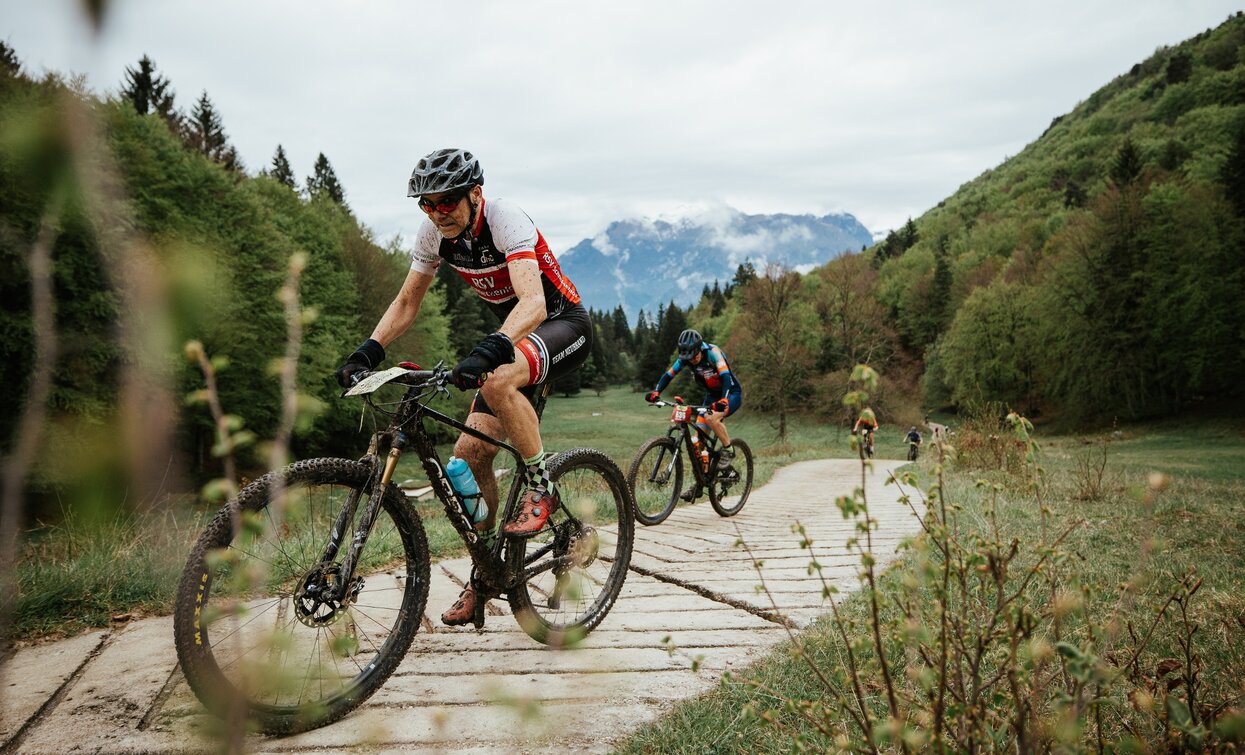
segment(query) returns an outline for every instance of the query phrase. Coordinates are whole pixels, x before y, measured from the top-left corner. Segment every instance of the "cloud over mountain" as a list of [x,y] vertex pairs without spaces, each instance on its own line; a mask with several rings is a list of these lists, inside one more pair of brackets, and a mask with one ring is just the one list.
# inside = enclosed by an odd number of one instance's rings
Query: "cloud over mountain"
[[696,303],[705,285],[730,282],[739,265],[749,261],[759,270],[772,261],[803,271],[872,242],[871,233],[850,213],[824,215],[746,214],[722,204],[697,207],[657,219],[643,218],[615,221],[593,238],[582,241],[558,257],[564,270],[578,288],[587,306],[608,311],[621,304],[633,322],[641,309],[651,313],[671,301],[683,307]]

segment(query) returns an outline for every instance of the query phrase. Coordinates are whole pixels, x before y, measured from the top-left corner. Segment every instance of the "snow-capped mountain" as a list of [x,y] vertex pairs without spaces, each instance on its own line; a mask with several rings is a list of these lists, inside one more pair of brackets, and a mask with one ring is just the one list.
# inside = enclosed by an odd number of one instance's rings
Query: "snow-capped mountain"
[[594,238],[585,239],[557,257],[562,268],[577,287],[587,307],[609,311],[621,304],[632,323],[641,309],[652,314],[672,301],[683,307],[697,303],[705,285],[712,286],[716,278],[724,287],[734,276],[739,265],[749,260],[759,272],[769,263],[781,263],[802,273],[842,254],[872,243],[872,234],[851,214],[809,215],[750,215],[722,206],[679,219],[633,219],[614,222]]

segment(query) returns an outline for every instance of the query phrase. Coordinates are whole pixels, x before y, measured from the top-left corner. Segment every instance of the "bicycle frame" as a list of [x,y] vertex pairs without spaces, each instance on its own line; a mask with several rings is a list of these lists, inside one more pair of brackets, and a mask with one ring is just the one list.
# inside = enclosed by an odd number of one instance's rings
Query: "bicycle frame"
[[[713,455],[716,450],[717,440],[716,434],[707,429],[702,429],[696,421],[679,422],[671,421],[666,436],[673,438],[677,435],[675,452],[672,460],[677,458],[684,448],[693,449],[699,447],[693,441],[692,433],[695,432],[699,443]],[[716,463],[710,463],[708,471],[702,470],[698,456],[689,450],[688,454],[694,478],[698,485],[708,487],[716,476]],[[660,401],[653,404],[657,406],[684,406],[682,404]],[[692,407],[699,417],[705,413],[704,407]]]
[[[448,520],[464,541],[474,565],[473,585],[487,596],[499,595],[532,575],[508,573],[502,554],[506,538],[495,537],[490,545],[481,537],[466,513],[459,495],[451,484],[437,453],[434,442],[423,421],[429,419],[505,450],[514,458],[517,470],[523,470],[523,455],[514,447],[428,406],[427,402],[440,393],[447,393],[448,370],[429,371],[408,371],[403,379],[391,381],[409,386],[396,413],[381,409],[364,393],[365,400],[374,410],[392,417],[389,427],[373,434],[366,454],[361,460],[372,468],[372,479],[376,480],[354,531],[349,548],[341,564],[336,598],[342,599],[349,589],[356,565],[379,511],[384,491],[391,480],[398,460],[408,446],[418,455],[434,492],[443,505]],[[331,563],[338,553],[346,529],[354,519],[359,497],[357,492],[351,494],[336,521],[325,549],[322,563]],[[500,522],[508,521],[514,512],[522,487],[520,473],[511,482]],[[530,564],[554,547],[550,544],[526,555],[525,565]],[[531,573],[557,568],[559,560],[555,559]],[[536,406],[539,417],[546,396],[542,393]]]

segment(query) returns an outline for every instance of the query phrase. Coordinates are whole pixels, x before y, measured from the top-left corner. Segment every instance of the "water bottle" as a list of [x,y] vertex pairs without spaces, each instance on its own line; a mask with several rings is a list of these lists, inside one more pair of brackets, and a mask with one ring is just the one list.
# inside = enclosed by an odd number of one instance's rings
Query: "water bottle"
[[709,468],[709,461],[710,457],[708,449],[703,446],[700,451],[700,458],[702,471],[708,474]]
[[469,466],[464,459],[451,456],[445,468],[446,473],[455,491],[459,493],[467,516],[474,524],[482,521],[487,516],[487,507],[483,502],[479,487]]

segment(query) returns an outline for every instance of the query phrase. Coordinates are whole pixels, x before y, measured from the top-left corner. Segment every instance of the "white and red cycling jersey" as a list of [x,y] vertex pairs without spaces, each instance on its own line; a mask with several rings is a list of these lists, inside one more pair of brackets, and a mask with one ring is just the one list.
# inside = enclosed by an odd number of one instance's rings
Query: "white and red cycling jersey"
[[518,302],[510,277],[508,263],[513,260],[532,259],[537,261],[542,275],[547,317],[551,318],[580,303],[580,297],[574,285],[563,273],[543,237],[529,216],[515,204],[502,199],[487,201],[482,199],[472,233],[453,240],[444,237],[430,219],[425,219],[417,234],[411,269],[421,273],[434,274],[442,259],[446,260],[503,321]]

